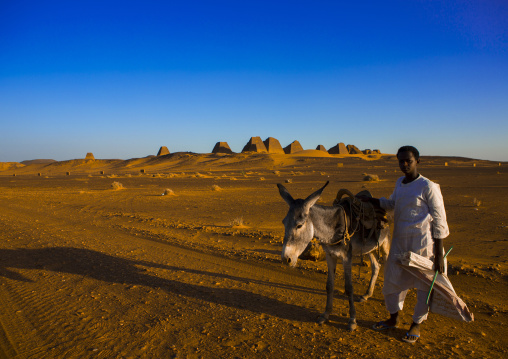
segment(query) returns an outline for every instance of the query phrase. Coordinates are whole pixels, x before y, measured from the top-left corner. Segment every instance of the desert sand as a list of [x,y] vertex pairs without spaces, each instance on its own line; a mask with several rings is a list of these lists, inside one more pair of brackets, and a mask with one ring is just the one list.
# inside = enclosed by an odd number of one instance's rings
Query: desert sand
[[[373,298],[357,305],[358,330],[347,332],[347,301],[344,295],[342,270],[337,270],[337,291],[331,321],[321,326],[314,322],[325,306],[326,262],[300,261],[295,270],[283,265],[280,260],[283,232],[282,220],[288,207],[278,194],[276,183],[283,183],[295,197],[303,198],[330,180],[319,204],[331,204],[338,190],[344,187],[355,193],[367,188],[375,197],[390,196],[396,179],[401,175],[394,155],[331,155],[315,150],[293,155],[263,154],[204,154],[180,153],[127,160],[76,160],[56,162],[0,163],[0,358],[385,358],[389,357],[426,358],[503,358],[507,357],[508,291],[508,164],[462,158],[422,157],[420,172],[442,186],[451,234],[445,241],[445,249],[454,246],[449,258],[449,277],[459,295],[474,314],[475,321],[467,324],[432,313],[422,328],[422,338],[414,345],[400,342],[411,321],[415,292],[408,294],[402,328],[377,333],[370,327],[386,317],[382,294],[383,274],[378,280]],[[356,294],[364,294],[371,271],[356,257],[353,275]],[[379,181],[364,181],[365,174],[378,175]]]

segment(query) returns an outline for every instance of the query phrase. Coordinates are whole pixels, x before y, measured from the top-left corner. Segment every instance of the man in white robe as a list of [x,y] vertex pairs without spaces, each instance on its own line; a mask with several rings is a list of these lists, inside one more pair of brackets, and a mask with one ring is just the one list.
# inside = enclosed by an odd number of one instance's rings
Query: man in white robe
[[429,289],[429,285],[411,275],[399,265],[399,257],[409,251],[413,252],[434,261],[436,270],[443,274],[445,270],[443,240],[449,233],[443,199],[439,185],[420,175],[416,169],[419,162],[419,154],[417,149],[411,146],[404,146],[399,149],[397,156],[401,170],[406,175],[397,180],[394,191],[390,198],[370,199],[372,203],[385,209],[394,211],[394,232],[390,251],[385,268],[383,293],[385,298],[385,305],[390,314],[390,319],[374,324],[374,329],[381,330],[397,327],[399,323],[399,313],[403,308],[404,300],[409,289],[417,288],[417,303],[414,310],[413,322],[409,330],[401,340],[412,343],[417,341],[420,335],[420,325],[427,317],[429,309],[426,300]]

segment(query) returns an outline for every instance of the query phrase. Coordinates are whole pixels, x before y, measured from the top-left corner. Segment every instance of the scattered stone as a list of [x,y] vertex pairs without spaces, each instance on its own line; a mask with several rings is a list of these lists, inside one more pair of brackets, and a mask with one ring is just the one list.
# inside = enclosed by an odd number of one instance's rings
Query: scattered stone
[[374,174],[365,174],[363,178],[363,181],[375,182],[379,181],[379,176]]
[[119,182],[116,181],[112,183],[111,188],[114,190],[118,190],[126,188]]
[[162,194],[163,196],[168,195],[175,195],[174,191],[168,188],[166,188]]

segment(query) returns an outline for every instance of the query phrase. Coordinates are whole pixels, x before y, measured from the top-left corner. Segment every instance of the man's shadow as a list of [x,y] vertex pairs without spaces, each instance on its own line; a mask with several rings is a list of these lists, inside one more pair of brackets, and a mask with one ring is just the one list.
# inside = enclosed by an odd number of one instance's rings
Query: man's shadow
[[318,313],[310,309],[284,302],[258,294],[240,289],[202,286],[169,279],[161,278],[148,274],[141,266],[157,268],[173,271],[180,271],[247,282],[254,282],[278,288],[282,288],[324,295],[324,292],[309,288],[253,280],[229,275],[165,265],[142,261],[130,260],[105,254],[97,251],[68,247],[52,247],[37,249],[0,249],[0,276],[20,281],[33,281],[12,269],[41,269],[84,276],[107,282],[160,288],[168,292],[213,303],[240,309],[246,309],[256,313],[262,313],[285,319],[308,322],[314,322]]

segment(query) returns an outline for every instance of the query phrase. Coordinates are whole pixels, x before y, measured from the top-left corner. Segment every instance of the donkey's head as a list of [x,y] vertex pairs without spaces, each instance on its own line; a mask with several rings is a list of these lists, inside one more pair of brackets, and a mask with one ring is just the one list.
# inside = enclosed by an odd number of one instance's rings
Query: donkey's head
[[305,199],[294,199],[283,185],[277,184],[281,196],[290,207],[286,216],[282,221],[285,227],[285,232],[282,251],[282,261],[292,266],[296,266],[297,260],[314,236],[314,228],[311,220],[309,214],[311,208],[317,201],[320,197],[322,192],[329,182],[327,182],[324,186],[309,196]]

